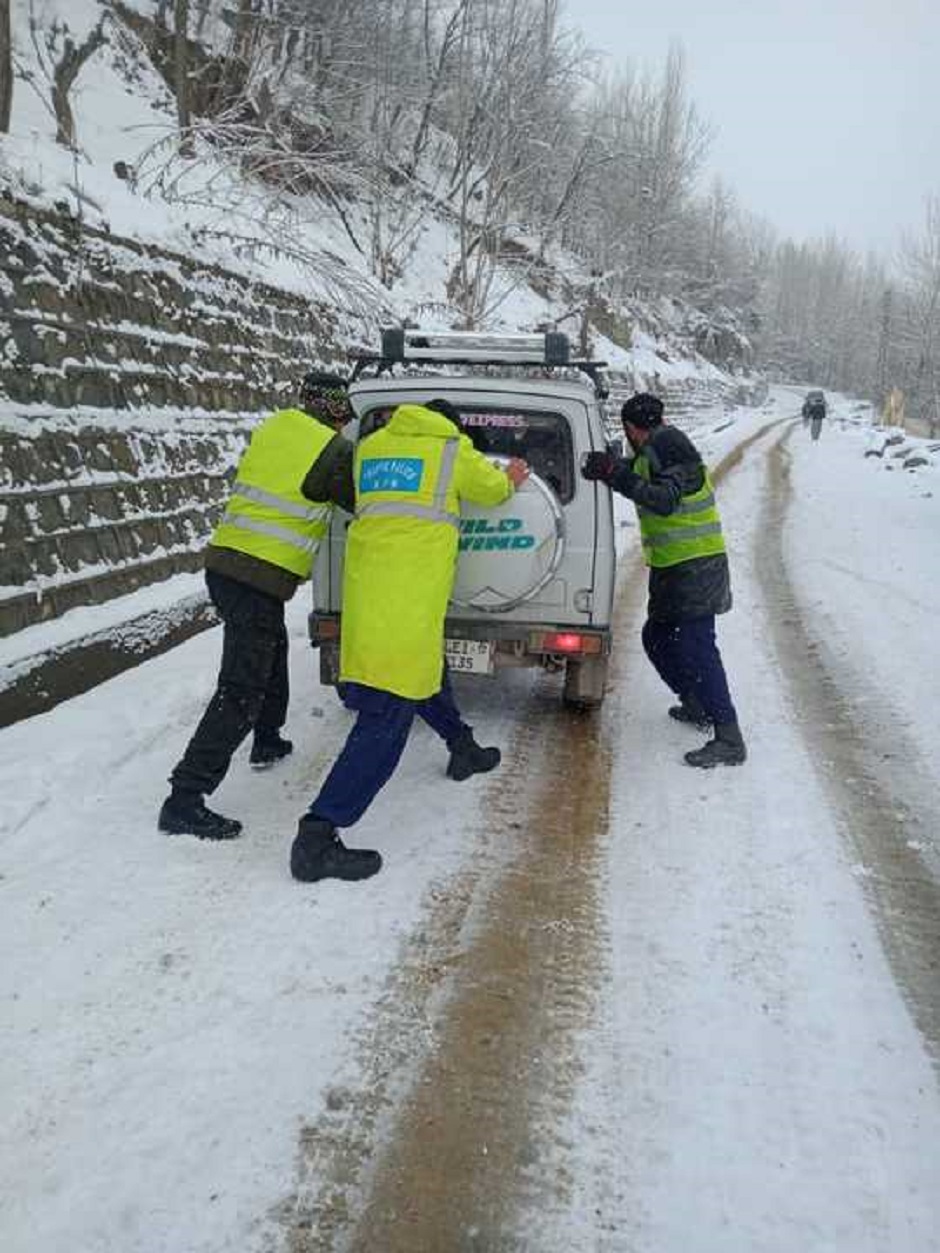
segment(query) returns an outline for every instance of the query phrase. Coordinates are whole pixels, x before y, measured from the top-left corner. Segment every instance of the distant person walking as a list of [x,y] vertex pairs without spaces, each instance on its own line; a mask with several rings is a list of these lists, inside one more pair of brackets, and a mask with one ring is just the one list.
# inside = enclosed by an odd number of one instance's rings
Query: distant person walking
[[298,407],[276,411],[256,428],[240,462],[226,511],[212,535],[205,554],[205,576],[210,597],[223,623],[222,659],[216,689],[183,756],[170,776],[172,790],[162,807],[157,825],[166,834],[189,834],[203,839],[222,840],[237,837],[243,824],[206,808],[203,798],[219,786],[240,743],[253,731],[250,765],[257,768],[269,767],[292,751],[292,743],[281,736],[289,702],[288,647],[284,606],[299,584],[311,576],[319,542],[327,532],[333,504],[353,511],[352,445],[337,433],[351,415],[343,377],[315,371],[306,375],[301,384]]
[[824,393],[820,391],[811,391],[805,398],[802,409],[802,413],[804,425],[809,424],[811,437],[814,442],[818,440],[821,432],[823,421],[826,415],[826,403]]
[[639,393],[622,405],[622,424],[634,456],[623,460],[606,451],[587,454],[582,471],[585,478],[600,481],[633,501],[637,507],[644,558],[650,570],[648,616],[641,635],[645,651],[662,679],[680,699],[668,712],[675,720],[714,730],[714,737],[701,748],[684,754],[688,765],[701,768],[744,763],[746,750],[716,639],[714,617],[731,609],[730,573],[713,484],[696,448],[684,433],[663,423],[664,402],[650,393]]

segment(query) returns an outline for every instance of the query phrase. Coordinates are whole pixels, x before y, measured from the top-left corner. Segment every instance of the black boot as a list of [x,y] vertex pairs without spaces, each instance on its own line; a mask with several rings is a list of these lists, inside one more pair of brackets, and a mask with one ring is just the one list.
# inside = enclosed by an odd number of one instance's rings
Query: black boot
[[301,819],[298,825],[298,832],[291,849],[290,864],[292,876],[299,881],[313,882],[328,878],[334,878],[351,881],[369,878],[381,869],[382,859],[377,851],[365,849],[349,849],[343,843],[331,823],[308,815]]
[[477,744],[473,737],[471,728],[467,728],[460,737],[449,746],[451,754],[446,771],[447,777],[459,781],[465,780],[475,774],[489,772],[499,765],[501,758],[501,751],[496,747],[483,747]]
[[693,694],[681,698],[680,703],[667,709],[669,716],[679,722],[691,725],[701,730],[711,730],[712,722],[699,700]]
[[165,801],[161,809],[158,821],[158,829],[165,834],[188,834],[200,839],[217,840],[227,840],[237,838],[242,829],[242,822],[225,817],[207,808],[199,794],[185,793],[174,790]]
[[256,732],[254,739],[249,761],[252,768],[257,769],[265,769],[270,767],[292,752],[293,746],[292,742],[281,737],[278,731],[272,732]]
[[740,765],[746,760],[746,749],[738,722],[723,724],[715,724],[715,737],[701,748],[685,753],[685,761],[692,766],[702,768],[710,768],[720,765]]

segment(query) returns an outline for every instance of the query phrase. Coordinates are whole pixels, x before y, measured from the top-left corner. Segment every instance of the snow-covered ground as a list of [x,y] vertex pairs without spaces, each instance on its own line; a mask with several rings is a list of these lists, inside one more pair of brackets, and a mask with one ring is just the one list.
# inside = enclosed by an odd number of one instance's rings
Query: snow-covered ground
[[[675,765],[681,738],[662,715],[666,694],[633,640],[621,665],[630,677],[611,712],[617,727],[607,894],[612,972],[597,1032],[587,1044],[588,1075],[567,1129],[581,1189],[568,1217],[567,1240],[535,1242],[533,1248],[782,1253],[798,1249],[907,1253],[940,1249],[940,1125],[935,1040],[925,1048],[885,959],[863,888],[882,869],[859,862],[850,813],[840,812],[827,789],[826,762],[816,759],[798,727],[810,712],[795,703],[772,642],[775,606],[763,597],[760,570],[771,548],[760,528],[767,483],[760,443],[720,491],[724,521],[731,537],[736,610],[720,623],[720,641],[751,755],[744,770],[701,776]],[[797,424],[791,440],[793,495],[786,538],[788,566],[811,624],[818,625],[820,600],[844,641],[857,641],[856,660],[867,684],[857,691],[860,706],[891,679],[900,658],[913,680],[899,705],[931,754],[933,637],[921,610],[931,597],[940,522],[937,469],[890,475],[863,457],[868,433],[830,423],[818,445]],[[851,582],[819,582],[823,562],[891,582],[861,596]],[[904,573],[889,576],[883,554],[904,544]],[[890,764],[899,799],[905,796],[908,762]],[[800,402],[777,388],[776,408],[793,413]],[[936,869],[940,838],[934,801],[931,852]],[[609,1221],[594,1243],[599,1212]]]
[[[398,773],[354,835],[387,857],[381,876],[362,885],[292,883],[285,863],[295,824],[347,731],[348,716],[318,683],[305,641],[306,597],[291,604],[294,756],[275,771],[252,775],[242,751],[215,800],[246,823],[244,838],[221,848],[156,833],[166,779],[214,683],[219,635],[211,631],[59,708],[0,733],[0,1088],[4,1110],[0,1155],[0,1247],[7,1253],[145,1253],[344,1247],[310,1233],[290,1244],[283,1212],[320,1183],[299,1165],[306,1136],[368,1083],[369,1030],[407,952],[432,943],[428,905],[453,898],[475,866],[497,882],[513,837],[491,847],[487,781],[456,786],[443,778],[444,750],[419,726]],[[764,570],[770,549],[765,510],[779,425],[760,436],[719,488],[732,554],[736,609],[721,625],[721,641],[751,753],[745,768],[701,776],[680,763],[694,734],[663,717],[668,699],[638,648],[639,604],[626,608],[615,678],[603,716],[611,770],[609,823],[599,845],[601,996],[577,1036],[581,1074],[547,1141],[544,1171],[567,1178],[553,1204],[518,1208],[513,1249],[555,1251],[917,1253],[940,1249],[940,1115],[927,989],[896,962],[871,884],[879,869],[862,860],[832,787],[846,786],[809,747],[793,652],[779,643]],[[843,694],[858,701],[858,736],[865,740],[867,706],[884,706],[924,755],[915,766],[932,777],[937,685],[933,632],[940,481],[934,464],[906,472],[865,456],[866,431],[835,420],[815,445],[797,423],[783,445],[792,485],[782,552],[806,629],[828,639]],[[508,748],[500,773],[511,778],[521,725],[537,714],[532,675],[464,683],[459,696],[483,739]],[[704,419],[696,433],[713,461],[799,405],[797,394],[780,389],[763,409]],[[437,1040],[446,1004],[432,1004],[409,1045],[411,1074]],[[518,778],[517,818],[524,825],[533,787],[566,789],[546,758],[539,778]],[[889,764],[884,786],[905,794],[905,763]],[[936,823],[916,840],[926,859],[938,856]],[[460,962],[442,953],[443,978],[459,985]],[[458,956],[471,942],[463,931],[450,938]]]
[[[937,524],[940,495],[940,441],[908,438],[885,449],[881,457],[870,455],[884,446],[884,437],[861,424],[825,429],[819,445],[812,446],[803,430],[793,442],[795,459],[792,474],[797,495],[786,551],[814,642],[852,694],[858,716],[872,725],[881,739],[883,752],[896,758],[896,768],[907,788],[934,789],[935,775],[914,779],[916,751],[931,756],[940,705],[940,670],[932,645],[940,614],[940,535]],[[923,458],[928,464],[904,471],[905,460]]]

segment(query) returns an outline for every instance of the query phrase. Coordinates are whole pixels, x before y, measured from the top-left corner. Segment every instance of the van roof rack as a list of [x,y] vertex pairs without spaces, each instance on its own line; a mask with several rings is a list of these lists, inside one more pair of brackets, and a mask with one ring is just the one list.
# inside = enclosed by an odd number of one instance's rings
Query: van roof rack
[[441,365],[506,365],[545,369],[575,369],[591,378],[598,398],[605,399],[609,390],[600,373],[607,363],[602,361],[572,360],[568,335],[557,331],[523,334],[504,334],[481,332],[433,331],[402,327],[386,327],[381,331],[381,352],[353,354],[354,367],[350,382],[355,381],[366,367],[374,366],[378,373],[389,372],[396,365],[436,364]]

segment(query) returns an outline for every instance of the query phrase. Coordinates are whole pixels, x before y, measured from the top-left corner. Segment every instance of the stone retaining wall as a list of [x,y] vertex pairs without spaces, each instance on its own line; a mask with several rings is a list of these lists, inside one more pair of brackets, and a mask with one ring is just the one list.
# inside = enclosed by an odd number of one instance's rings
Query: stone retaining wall
[[343,354],[334,310],[192,258],[78,224],[73,218],[0,196],[0,627],[1,637],[84,604],[98,603],[199,564],[199,554],[225,497],[227,479],[243,448],[252,420],[290,396],[297,378],[309,365],[339,362]]

